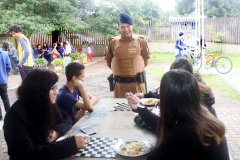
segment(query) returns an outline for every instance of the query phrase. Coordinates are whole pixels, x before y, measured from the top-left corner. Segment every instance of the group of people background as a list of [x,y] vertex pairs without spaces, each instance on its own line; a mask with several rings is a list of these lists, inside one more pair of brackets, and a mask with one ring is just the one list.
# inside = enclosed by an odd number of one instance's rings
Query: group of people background
[[[59,43],[57,42],[53,44],[53,47],[48,46],[48,44],[47,43],[43,43],[43,45],[39,44],[35,45],[34,43],[31,44],[31,48],[32,52],[33,62],[38,58],[45,58],[48,62],[48,64],[51,64],[52,60],[56,58],[62,58],[67,57],[72,53],[77,51],[76,47],[71,45],[68,40],[65,43],[61,42]],[[3,51],[7,52],[10,59],[11,64],[11,68],[13,72],[12,74],[14,75],[18,75],[19,74],[18,71],[17,66],[19,62],[18,50],[14,47],[13,43],[9,43],[0,41],[0,45]],[[91,55],[93,52],[93,45],[86,42],[84,42],[82,46],[81,44],[81,53],[86,53],[87,55],[87,59],[90,59],[92,63],[93,60]],[[5,47],[3,47],[3,44],[5,44]]]
[[[133,22],[129,14],[121,13],[118,21],[118,25],[121,35],[110,39],[108,48],[105,59],[108,67],[112,70],[114,98],[127,98],[129,106],[138,114],[137,118],[155,133],[157,138],[157,144],[153,150],[147,155],[147,160],[170,159],[184,159],[188,160],[197,159],[209,159],[228,160],[229,158],[227,143],[225,136],[225,126],[218,118],[212,105],[216,102],[210,87],[205,84],[198,75],[195,79],[191,63],[186,58],[178,58],[172,64],[169,72],[165,73],[160,84],[160,91],[155,93],[151,92],[146,93],[146,81],[144,71],[150,57],[149,50],[144,38],[132,34],[133,26]],[[8,146],[8,153],[11,159],[62,159],[68,157],[77,153],[80,148],[86,148],[87,144],[86,140],[87,136],[77,134],[60,141],[56,141],[59,137],[63,135],[81,118],[85,115],[87,111],[91,112],[98,100],[93,94],[86,92],[83,84],[85,73],[85,67],[81,64],[74,62],[67,65],[65,72],[67,81],[65,85],[58,91],[57,86],[58,77],[55,72],[44,69],[34,69],[25,76],[22,83],[17,90],[18,99],[7,112],[5,117],[3,129],[6,142]],[[158,107],[160,111],[159,117],[146,108],[139,107],[139,99],[144,97],[159,98]],[[30,59],[19,56],[20,66]],[[14,32],[10,25],[9,32],[15,37],[22,38]],[[81,96],[81,100],[77,99]]]
[[[48,64],[51,64],[52,59],[58,58],[62,58],[69,57],[70,54],[74,52],[77,52],[76,47],[71,45],[68,40],[67,42],[63,42],[57,43],[59,42],[54,43],[52,47],[49,47],[47,43],[44,43],[43,46],[40,44],[39,43],[36,47],[34,43],[32,43],[33,55],[34,59],[41,58],[45,57],[44,58],[48,61]],[[89,59],[93,62],[91,54],[93,53],[93,45],[89,44],[86,42],[84,42],[82,46],[81,53],[86,53],[87,55],[87,59]]]

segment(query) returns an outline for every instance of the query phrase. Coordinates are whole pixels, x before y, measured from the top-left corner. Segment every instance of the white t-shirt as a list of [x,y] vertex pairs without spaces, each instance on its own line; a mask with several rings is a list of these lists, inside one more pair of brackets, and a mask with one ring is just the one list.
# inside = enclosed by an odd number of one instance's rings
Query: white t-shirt
[[65,53],[67,54],[71,53],[71,45],[69,44],[67,45],[66,46],[66,52]]
[[87,50],[88,54],[91,54],[91,48],[89,47],[87,47]]

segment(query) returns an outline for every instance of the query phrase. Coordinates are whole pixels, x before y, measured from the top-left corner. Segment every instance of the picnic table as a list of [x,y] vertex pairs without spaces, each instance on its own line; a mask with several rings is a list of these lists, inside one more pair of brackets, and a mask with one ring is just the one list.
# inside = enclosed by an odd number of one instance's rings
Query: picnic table
[[[123,109],[125,111],[115,110],[114,112],[114,107],[117,103],[120,104],[127,104],[127,100],[124,98],[108,98],[106,99],[102,99],[95,105],[94,110],[86,115],[76,123],[73,127],[66,135],[83,134],[80,130],[81,127],[88,126],[95,130],[97,134],[91,135],[91,139],[96,140],[103,139],[108,141],[111,140],[116,141],[120,139],[126,140],[127,139],[134,139],[138,138],[150,141],[155,147],[156,142],[156,138],[154,134],[144,129],[137,126],[133,120],[135,115],[131,110]],[[146,155],[141,156],[132,158],[123,156],[117,154],[116,157],[105,158],[101,157],[99,158],[95,157],[91,157],[81,156],[81,153],[77,154],[77,155],[67,158],[73,160],[77,159],[86,160],[97,160],[108,159],[129,160],[127,159],[135,160],[133,159],[139,160],[146,159]],[[94,143],[98,143],[96,142],[94,141]],[[88,146],[90,145],[88,142]]]

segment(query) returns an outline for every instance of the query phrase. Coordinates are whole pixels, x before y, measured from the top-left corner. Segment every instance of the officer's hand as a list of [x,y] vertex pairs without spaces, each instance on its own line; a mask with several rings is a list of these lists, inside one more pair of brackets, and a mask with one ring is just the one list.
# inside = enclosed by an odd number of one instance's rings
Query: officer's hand
[[130,92],[128,93],[125,94],[125,95],[128,101],[129,106],[134,110],[136,110],[138,108],[137,103],[135,100],[140,101],[138,97],[135,95],[134,95]]
[[144,98],[144,94],[142,93],[137,93],[135,94],[139,99]]

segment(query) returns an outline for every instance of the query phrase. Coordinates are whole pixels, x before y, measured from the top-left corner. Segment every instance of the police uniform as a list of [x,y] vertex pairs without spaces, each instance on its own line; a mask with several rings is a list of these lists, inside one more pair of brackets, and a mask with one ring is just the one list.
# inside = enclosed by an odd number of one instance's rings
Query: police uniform
[[[123,98],[125,97],[125,93],[130,92],[134,94],[138,92],[145,93],[146,93],[146,88],[145,83],[141,83],[141,85],[138,81],[134,81],[134,79],[137,75],[139,73],[143,72],[145,67],[144,60],[150,59],[149,52],[146,41],[143,37],[135,36],[133,35],[131,39],[123,39],[120,34],[120,36],[115,37],[110,39],[109,45],[105,59],[106,60],[111,60],[111,66],[112,72],[115,78],[116,79],[114,80],[123,78],[123,82],[116,81],[115,87],[114,90],[114,98]],[[129,77],[129,82],[128,80]]]

